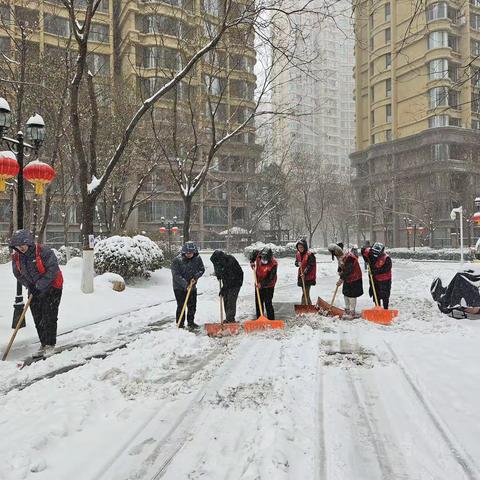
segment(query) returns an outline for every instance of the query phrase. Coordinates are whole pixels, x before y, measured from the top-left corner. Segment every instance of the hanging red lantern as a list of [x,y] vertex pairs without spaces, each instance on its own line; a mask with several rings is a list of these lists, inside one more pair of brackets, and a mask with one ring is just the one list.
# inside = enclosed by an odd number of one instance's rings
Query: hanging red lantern
[[43,162],[37,160],[31,162],[27,164],[23,171],[24,178],[29,181],[35,185],[35,193],[38,195],[42,195],[44,192],[44,185],[50,183],[55,177],[56,173],[54,169],[49,165]]
[[179,230],[177,226],[173,226],[171,229],[171,230],[174,236],[178,231]]
[[162,234],[165,234],[166,232],[166,228],[162,226],[162,227],[159,228],[159,232]]
[[412,226],[408,226],[406,229],[410,234],[413,233],[414,229],[414,227]]
[[474,213],[471,219],[475,224],[480,225],[480,212],[475,212],[477,213]]
[[14,153],[10,151],[2,151],[0,154],[0,192],[4,192],[6,188],[6,181],[14,177],[18,174],[19,170],[19,165],[17,161]]

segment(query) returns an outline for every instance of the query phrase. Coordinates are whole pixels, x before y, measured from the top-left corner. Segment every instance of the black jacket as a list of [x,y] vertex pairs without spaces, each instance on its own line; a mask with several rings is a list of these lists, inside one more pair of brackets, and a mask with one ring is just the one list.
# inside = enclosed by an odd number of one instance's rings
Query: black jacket
[[226,254],[222,251],[216,249],[210,258],[214,267],[215,275],[218,279],[222,281],[224,289],[237,288],[242,287],[244,275],[242,268],[234,256]]
[[197,251],[191,259],[189,259],[182,254],[179,255],[173,259],[171,266],[173,285],[173,290],[186,290],[190,281],[193,279],[197,280],[204,274],[205,270],[203,262]]

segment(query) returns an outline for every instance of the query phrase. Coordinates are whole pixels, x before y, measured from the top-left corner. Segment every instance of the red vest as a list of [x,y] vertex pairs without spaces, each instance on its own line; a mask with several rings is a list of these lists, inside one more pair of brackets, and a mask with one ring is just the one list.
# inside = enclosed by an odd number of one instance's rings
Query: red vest
[[[38,271],[41,275],[45,274],[46,270],[40,255],[41,248],[41,244],[36,244],[35,247],[36,262],[36,266]],[[58,289],[62,288],[63,284],[63,276],[60,268],[52,284],[53,287]],[[14,252],[14,259],[16,266],[17,270],[21,273],[21,266],[19,254],[18,252]]]
[[[261,284],[263,280],[267,277],[274,266],[278,264],[274,257],[269,263],[265,264],[261,264],[261,258],[257,256],[256,263],[256,275],[258,283]],[[271,281],[266,285],[261,286],[264,288],[270,288],[275,286],[277,279],[277,274]]]
[[361,268],[359,264],[358,259],[352,252],[348,252],[345,257],[344,262],[346,263],[347,259],[351,258],[352,260],[353,258],[353,269],[349,276],[345,279],[345,283],[352,283],[354,282],[362,279],[362,273]]
[[[383,273],[374,274],[374,279],[380,282],[383,281],[391,280],[392,278],[392,272],[390,268],[390,271]],[[374,265],[375,269],[379,269],[384,266],[385,262],[388,257],[386,254],[382,254],[376,261]]]
[[[308,251],[302,256],[297,250],[296,257],[296,261],[300,264],[298,272],[298,278],[302,270],[304,272],[307,267],[309,259],[313,252]],[[316,281],[316,263],[315,261],[308,273],[304,278],[305,281]]]

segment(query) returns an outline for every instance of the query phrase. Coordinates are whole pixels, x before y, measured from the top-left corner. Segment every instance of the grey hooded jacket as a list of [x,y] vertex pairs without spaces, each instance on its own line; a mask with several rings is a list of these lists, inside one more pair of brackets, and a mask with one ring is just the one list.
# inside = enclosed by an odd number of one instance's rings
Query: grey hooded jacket
[[[19,272],[16,266],[16,262],[12,260],[12,268],[15,276],[24,286],[30,290],[35,289],[41,292],[48,290],[52,285],[56,277],[59,270],[58,261],[53,251],[48,247],[42,245],[39,254],[42,260],[45,270],[45,274],[40,274],[36,265],[35,242],[32,234],[27,230],[18,230],[12,237],[9,246],[14,249],[19,253],[19,257],[21,272]],[[21,245],[29,245],[28,251],[23,254],[17,249]]]

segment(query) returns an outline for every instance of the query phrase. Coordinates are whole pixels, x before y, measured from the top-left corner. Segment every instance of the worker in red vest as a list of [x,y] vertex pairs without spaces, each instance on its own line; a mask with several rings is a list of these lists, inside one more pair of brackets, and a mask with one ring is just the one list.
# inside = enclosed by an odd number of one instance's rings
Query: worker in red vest
[[338,271],[340,278],[337,283],[338,286],[343,285],[342,292],[344,296],[345,306],[345,316],[342,318],[349,319],[358,318],[356,311],[357,298],[363,295],[362,271],[358,259],[358,252],[356,248],[352,248],[351,251],[347,251],[339,260],[339,264]]
[[[314,253],[308,250],[308,244],[304,238],[296,243],[296,250],[297,248],[295,264],[298,268],[298,276],[297,285],[302,288],[302,304],[312,305],[310,297],[310,287],[316,284],[316,259]],[[305,285],[305,294],[303,291],[303,282]],[[303,281],[301,280],[303,275]],[[306,293],[306,299],[304,298]]]
[[[264,313],[269,320],[274,320],[275,316],[273,304],[273,300],[274,290],[277,279],[277,268],[278,264],[273,255],[272,249],[265,247],[259,252],[254,252],[253,255],[256,254],[256,258],[251,257],[251,265],[255,270],[257,282],[256,286],[259,290],[260,299]],[[260,309],[258,303],[257,296],[255,301],[257,318],[260,318]]]
[[59,268],[58,261],[53,251],[48,247],[35,243],[33,236],[28,230],[19,230],[13,235],[9,245],[14,251],[12,258],[12,266],[14,275],[27,289],[32,298],[30,307],[41,345],[38,354],[47,356],[52,354],[56,343],[58,312],[62,294],[63,280],[62,272]]
[[[392,277],[392,262],[390,257],[385,252],[385,245],[379,242],[375,242],[371,248],[362,248],[361,252],[363,257],[367,263],[372,274],[379,304],[382,301],[384,309],[388,309],[391,289]],[[373,297],[373,291],[370,279],[370,286],[369,293],[370,297]]]

